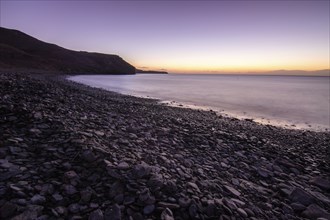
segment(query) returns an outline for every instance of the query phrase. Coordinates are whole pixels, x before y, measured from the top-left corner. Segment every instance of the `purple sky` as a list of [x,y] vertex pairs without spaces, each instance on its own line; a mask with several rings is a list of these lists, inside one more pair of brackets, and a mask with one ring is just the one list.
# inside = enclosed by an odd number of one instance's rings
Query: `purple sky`
[[20,30],[44,41],[51,42],[70,49],[92,51],[115,54],[119,55],[132,64],[139,68],[143,67],[153,69],[164,68],[171,72],[198,72],[245,71],[285,69],[299,69],[312,70],[329,68],[329,1],[207,1],[32,1],[1,1],[1,26]]

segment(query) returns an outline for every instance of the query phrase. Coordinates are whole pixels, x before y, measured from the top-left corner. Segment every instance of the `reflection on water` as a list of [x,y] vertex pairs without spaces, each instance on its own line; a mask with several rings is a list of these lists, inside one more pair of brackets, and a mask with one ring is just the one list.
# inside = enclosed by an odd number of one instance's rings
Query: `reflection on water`
[[229,115],[241,118],[253,118],[259,122],[284,125],[294,125],[300,128],[325,129],[329,127],[330,116],[329,115],[329,77],[309,77],[287,76],[259,76],[225,75],[189,75],[185,74],[155,75],[150,75],[145,74],[141,75],[83,75],[70,77],[70,79],[79,82],[96,87],[131,95],[157,98],[164,101],[174,101],[191,106],[196,106],[204,108],[210,108]]

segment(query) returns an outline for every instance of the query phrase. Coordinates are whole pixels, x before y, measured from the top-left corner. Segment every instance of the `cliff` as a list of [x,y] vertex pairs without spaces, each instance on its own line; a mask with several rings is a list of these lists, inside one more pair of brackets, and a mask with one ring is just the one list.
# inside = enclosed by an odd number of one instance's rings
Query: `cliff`
[[0,27],[0,69],[27,69],[51,71],[66,73],[93,74],[135,74],[135,67],[126,62],[120,57],[116,55],[110,55],[106,54],[75,51],[63,48],[54,44],[47,43],[39,40],[19,31]]

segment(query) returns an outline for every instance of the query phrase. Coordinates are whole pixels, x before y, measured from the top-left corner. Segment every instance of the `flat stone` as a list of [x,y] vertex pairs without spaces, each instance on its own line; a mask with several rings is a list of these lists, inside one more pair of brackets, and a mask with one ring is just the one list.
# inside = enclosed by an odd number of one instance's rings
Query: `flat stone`
[[64,190],[67,195],[72,195],[77,193],[77,192],[76,188],[72,185],[68,184],[69,185],[65,185],[63,186]]
[[157,204],[158,206],[167,208],[172,209],[179,209],[180,207],[180,205],[173,203],[162,202],[158,202]]
[[144,177],[149,175],[151,172],[152,171],[150,166],[149,165],[145,163],[140,163],[142,164],[135,165],[133,168],[133,175],[137,178],[144,178]]
[[46,198],[45,197],[38,194],[34,195],[31,199],[31,203],[34,204],[40,205],[46,202]]
[[129,165],[127,162],[122,162],[118,164],[117,168],[121,170],[125,170],[129,169],[130,166]]
[[59,206],[54,209],[54,210],[58,215],[62,216],[67,214],[67,209],[66,208],[62,206]]
[[224,189],[228,192],[235,196],[239,197],[241,194],[240,192],[232,187],[225,185],[224,184]]
[[323,194],[319,192],[315,191],[311,191],[310,194],[312,194],[312,196],[316,197],[314,198],[328,205],[329,207],[330,205],[330,198],[329,198]]
[[129,205],[133,203],[134,203],[135,199],[134,197],[130,196],[126,196],[124,199],[123,204],[125,205]]
[[82,154],[82,158],[88,162],[92,162],[96,160],[96,156],[94,154],[91,150],[85,150]]
[[88,220],[104,220],[104,216],[102,210],[98,209],[96,210],[94,210],[89,216]]
[[32,128],[28,131],[34,134],[41,134],[42,132],[42,131],[36,128]]
[[108,220],[121,220],[121,210],[119,205],[117,204],[114,205],[108,208],[105,212],[104,218]]
[[295,188],[292,192],[289,197],[293,202],[297,202],[306,206],[307,206],[315,202],[315,201],[314,197],[305,191],[299,188]]
[[161,214],[161,220],[174,220],[173,214],[172,211],[168,208],[166,208],[166,210],[165,208]]
[[266,178],[270,176],[270,172],[268,170],[261,168],[259,168],[258,167],[257,172],[259,175],[260,176]]
[[239,207],[244,206],[246,203],[238,199],[232,198],[231,200]]
[[73,179],[78,178],[78,176],[76,172],[72,170],[70,171],[65,172],[64,177],[65,175],[65,179],[69,180]]
[[74,204],[70,204],[68,208],[68,209],[70,212],[75,214],[79,212],[80,210],[80,205],[76,203],[72,203]]
[[310,181],[313,185],[317,186],[322,189],[328,191],[330,190],[330,180],[320,177],[316,177],[314,178]]
[[63,201],[63,196],[57,193],[52,195],[52,200],[57,203],[61,203],[59,202]]
[[306,206],[303,205],[299,203],[291,203],[290,205],[295,212],[300,212],[306,209]]
[[155,205],[151,204],[153,205],[148,205],[144,207],[143,212],[145,215],[149,215],[154,212],[155,208]]
[[237,211],[242,217],[247,218],[248,216],[248,215],[242,208],[238,208]]
[[188,182],[187,185],[192,188],[196,191],[200,193],[200,189],[199,188],[196,184],[192,182]]
[[312,219],[321,218],[330,219],[330,214],[328,212],[317,205],[316,204],[312,204],[308,206],[306,210],[302,212],[302,215],[307,218]]
[[114,197],[114,201],[119,204],[123,203],[124,199],[124,194],[120,193],[122,194],[118,194],[118,195]]

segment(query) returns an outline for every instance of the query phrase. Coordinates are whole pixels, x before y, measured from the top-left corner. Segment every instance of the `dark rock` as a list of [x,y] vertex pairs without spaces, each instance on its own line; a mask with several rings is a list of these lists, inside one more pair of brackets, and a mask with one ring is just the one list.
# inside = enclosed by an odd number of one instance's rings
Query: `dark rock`
[[144,220],[145,219],[141,213],[137,212],[133,214],[132,213],[133,220]]
[[16,202],[17,204],[23,206],[27,205],[27,200],[25,199],[18,199]]
[[295,212],[300,212],[306,209],[306,206],[303,205],[299,203],[291,203],[290,205]]
[[239,208],[238,207],[237,211],[243,218],[247,218],[248,216],[248,214],[243,210],[245,209]]
[[330,180],[325,179],[325,178],[320,177],[317,177],[313,178],[310,182],[314,185],[315,185],[324,190],[329,191],[330,191]]
[[208,217],[214,217],[216,213],[216,205],[214,203],[210,203],[210,205],[209,203],[206,209],[206,213]]
[[67,210],[66,208],[62,206],[59,206],[52,210],[52,211],[57,217],[62,216],[66,216],[67,214]]
[[123,204],[125,205],[129,205],[133,203],[134,203],[135,199],[134,197],[130,196],[126,196],[124,199]]
[[76,189],[73,185],[67,184],[63,186],[64,190],[67,195],[72,195],[77,193],[77,190]]
[[143,202],[149,200],[151,196],[150,197],[150,193],[149,189],[145,189],[145,190],[141,192],[139,196],[139,200]]
[[289,197],[293,202],[296,202],[304,205],[307,206],[315,202],[315,201],[314,197],[305,191],[299,188],[295,188],[292,192]]
[[119,204],[123,203],[124,199],[124,194],[118,194],[118,195],[114,197],[114,201]]
[[116,179],[121,180],[122,178],[122,177],[118,171],[114,169],[110,168],[108,168],[107,171],[108,174],[112,177]]
[[196,191],[200,193],[200,189],[199,188],[196,184],[192,182],[189,182],[187,183],[188,187],[192,188]]
[[315,204],[312,204],[308,206],[306,210],[302,212],[302,215],[307,218],[312,219],[321,218],[330,219],[330,214],[326,211]]
[[74,204],[70,204],[68,208],[69,211],[74,214],[78,213],[80,210],[80,205],[76,204],[78,203],[72,203]]
[[148,186],[152,189],[157,190],[161,188],[162,188],[163,184],[163,180],[161,176],[157,174],[153,174],[150,178],[148,182],[147,181]]
[[85,150],[82,154],[82,158],[88,162],[92,162],[96,160],[96,156],[94,154],[91,150]]
[[180,206],[184,208],[188,207],[190,205],[191,201],[191,199],[183,197],[180,197],[178,201]]
[[57,193],[52,195],[52,199],[55,203],[59,203],[63,201],[63,196]]
[[270,172],[267,170],[262,168],[258,168],[257,171],[258,174],[262,177],[266,178],[270,176]]
[[173,203],[162,202],[158,202],[157,205],[161,207],[172,209],[179,209],[180,207],[180,205]]
[[24,212],[18,215],[11,219],[14,220],[25,220],[40,219],[40,217],[38,218],[42,212],[44,208],[42,206],[34,205],[29,205]]
[[232,187],[225,185],[224,187],[225,191],[229,192],[230,193],[235,196],[239,197],[241,194],[241,193]]
[[65,172],[64,176],[66,180],[69,180],[78,178],[78,176],[76,172],[72,170],[70,171]]
[[118,164],[117,168],[121,170],[125,170],[129,169],[130,166],[129,165],[127,162],[122,162]]
[[174,220],[173,214],[172,211],[168,208],[166,208],[166,210],[165,208],[161,214],[161,220]]
[[153,214],[153,212],[155,209],[155,205],[148,205],[144,207],[143,212],[145,215],[150,215],[152,212]]
[[34,204],[40,205],[46,202],[46,198],[45,197],[38,194],[34,195],[31,199],[31,203]]
[[109,197],[112,198],[118,195],[118,194],[122,194],[124,192],[124,188],[123,184],[119,181],[117,181],[111,185],[109,192]]
[[135,178],[144,178],[144,177],[149,175],[150,174],[152,170],[150,166],[149,165],[145,163],[142,163],[134,166],[132,171]]
[[15,214],[17,209],[17,206],[14,204],[10,202],[5,202],[7,203],[3,203],[5,204],[1,206],[0,211],[0,215],[1,219],[5,219]]
[[293,215],[294,213],[294,212],[291,206],[288,205],[284,203],[282,203],[282,209],[285,214],[288,214]]
[[98,209],[96,210],[94,210],[89,216],[88,220],[103,220],[104,218],[102,210]]
[[80,201],[84,204],[89,203],[89,202],[91,199],[93,193],[92,192],[91,188],[87,188],[84,190],[80,191],[80,199],[81,197]]
[[107,220],[121,220],[121,210],[119,205],[117,204],[114,205],[108,208],[105,212],[104,219]]
[[197,216],[197,210],[198,210],[196,205],[195,204],[191,204],[188,210],[189,212],[190,217],[192,218],[196,218]]

